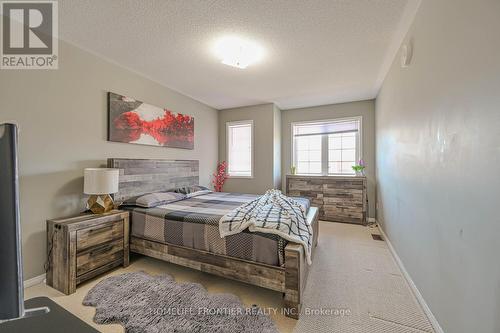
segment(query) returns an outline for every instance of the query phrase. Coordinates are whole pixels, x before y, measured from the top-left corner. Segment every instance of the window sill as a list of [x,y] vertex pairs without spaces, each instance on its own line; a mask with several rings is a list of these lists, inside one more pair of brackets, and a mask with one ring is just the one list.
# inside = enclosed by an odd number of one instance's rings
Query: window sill
[[228,175],[228,179],[252,179],[255,177],[251,176],[234,176]]

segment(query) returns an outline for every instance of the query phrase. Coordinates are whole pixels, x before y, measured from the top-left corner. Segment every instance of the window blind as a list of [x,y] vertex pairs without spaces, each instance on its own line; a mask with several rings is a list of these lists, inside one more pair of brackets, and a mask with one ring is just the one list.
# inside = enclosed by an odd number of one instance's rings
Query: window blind
[[322,135],[346,133],[358,132],[359,128],[359,120],[349,120],[347,121],[339,121],[325,122],[311,123],[297,124],[293,126],[293,135],[297,137],[301,136]]
[[228,133],[228,174],[231,176],[252,176],[252,122],[240,122],[238,123],[228,123],[227,127]]

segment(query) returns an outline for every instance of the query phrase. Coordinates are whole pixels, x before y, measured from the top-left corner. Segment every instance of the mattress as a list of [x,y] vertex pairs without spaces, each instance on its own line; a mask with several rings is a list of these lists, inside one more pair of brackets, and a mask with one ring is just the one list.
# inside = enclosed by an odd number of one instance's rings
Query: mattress
[[[241,233],[221,238],[219,232],[219,221],[222,216],[241,205],[257,198],[258,195],[218,192],[214,192],[193,197],[153,208],[130,207],[126,208],[131,212],[131,236],[167,244],[177,245],[256,262],[277,266],[282,266],[284,262],[284,251],[287,241],[276,235],[245,231]],[[305,198],[293,198],[308,211],[310,205],[309,200]]]

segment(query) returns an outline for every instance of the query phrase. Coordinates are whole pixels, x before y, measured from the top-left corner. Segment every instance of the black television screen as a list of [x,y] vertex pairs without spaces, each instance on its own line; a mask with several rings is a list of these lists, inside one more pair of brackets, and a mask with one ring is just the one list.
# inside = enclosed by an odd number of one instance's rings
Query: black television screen
[[0,301],[0,321],[10,319],[21,317],[24,313],[23,304],[23,285],[21,255],[20,224],[19,221],[19,199],[18,176],[17,149],[17,129],[16,125],[10,124],[0,124],[0,255]]

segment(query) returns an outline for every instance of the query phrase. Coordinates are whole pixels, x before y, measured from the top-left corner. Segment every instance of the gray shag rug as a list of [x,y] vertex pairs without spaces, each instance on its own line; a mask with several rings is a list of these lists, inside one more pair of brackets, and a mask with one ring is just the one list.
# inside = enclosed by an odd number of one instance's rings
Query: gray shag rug
[[195,283],[177,283],[170,275],[152,276],[144,272],[134,272],[111,277],[105,279],[92,288],[83,300],[83,305],[96,307],[95,322],[99,324],[121,324],[127,333],[145,332],[150,333],[193,333],[197,332],[210,333],[233,333],[237,332],[260,333],[279,333],[271,319],[256,308],[246,308],[234,294],[209,294],[202,285]]

